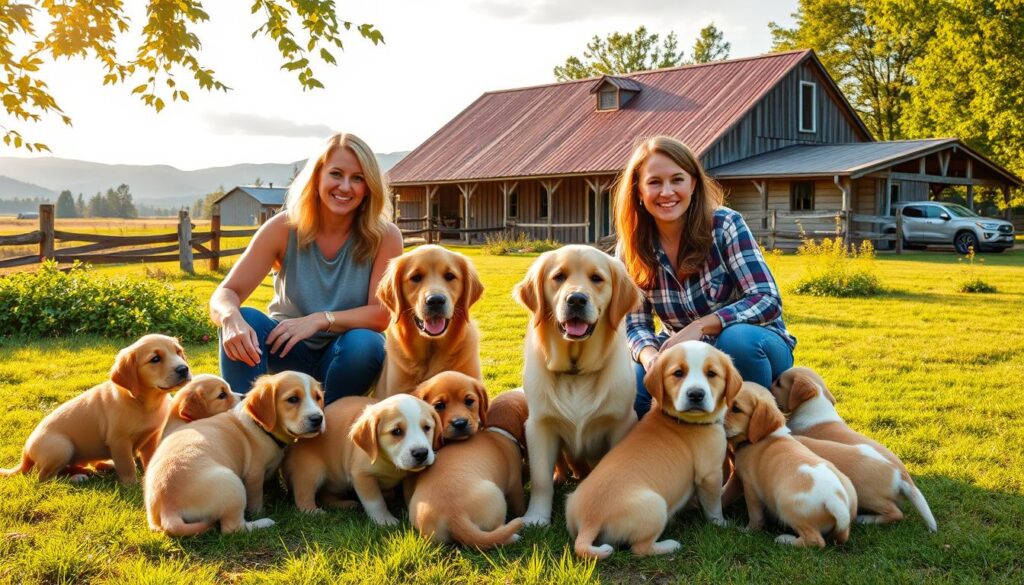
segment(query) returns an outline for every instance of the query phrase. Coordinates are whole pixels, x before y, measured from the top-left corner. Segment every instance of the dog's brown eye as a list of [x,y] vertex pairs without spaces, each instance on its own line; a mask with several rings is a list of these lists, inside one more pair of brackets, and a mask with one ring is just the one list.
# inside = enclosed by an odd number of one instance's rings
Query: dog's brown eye
[[397,437],[401,437],[404,433],[403,429],[399,428],[394,428],[390,433],[392,436]]
[[448,281],[452,281],[456,279],[456,275],[454,273],[450,272],[446,272],[444,276],[445,280]]
[[596,283],[600,283],[604,282],[604,278],[601,275],[597,274],[593,274],[590,278],[591,282]]
[[446,406],[444,402],[438,402],[438,403],[434,405],[435,410],[437,411],[441,411],[445,410]]
[[287,399],[287,402],[291,404],[297,404],[300,402],[300,398],[298,396],[294,395]]
[[217,398],[220,400],[226,399],[227,395],[225,392],[221,392],[218,396]]
[[475,402],[474,399],[470,398],[466,398],[465,401],[465,405],[468,406],[473,406],[474,402]]
[[151,363],[158,363],[162,360],[159,354],[152,356],[154,357],[149,360],[150,362]]
[[566,280],[566,276],[564,273],[560,272],[556,273],[553,277],[554,282],[562,282]]
[[735,405],[731,408],[731,412],[739,414],[743,412],[742,411],[737,405]]
[[675,370],[672,375],[678,378],[682,378],[684,376],[684,372],[680,369]]
[[717,376],[718,374],[714,370],[710,370],[706,373],[706,377],[709,378],[713,378]]
[[410,280],[414,283],[418,283],[422,281],[423,276],[419,274],[415,274],[410,277]]
[[424,424],[423,429],[426,433],[430,433],[432,428],[430,425],[425,425]]

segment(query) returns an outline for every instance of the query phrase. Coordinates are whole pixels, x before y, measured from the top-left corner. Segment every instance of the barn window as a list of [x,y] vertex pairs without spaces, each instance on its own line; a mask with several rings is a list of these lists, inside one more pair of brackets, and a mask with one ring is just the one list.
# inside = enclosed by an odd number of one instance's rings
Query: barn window
[[599,99],[598,110],[613,110],[618,108],[618,103],[617,92],[615,88],[609,87],[608,89],[604,89],[599,92]]
[[814,82],[800,81],[799,108],[799,132],[816,132],[816,85]]
[[518,218],[518,194],[516,191],[512,191],[512,192],[508,194],[508,205],[507,214],[508,218],[513,219]]
[[790,211],[809,211],[814,210],[814,181],[797,181],[791,183],[790,202]]
[[548,193],[546,188],[542,187],[540,190],[539,213],[539,218],[545,220],[549,217],[548,198]]

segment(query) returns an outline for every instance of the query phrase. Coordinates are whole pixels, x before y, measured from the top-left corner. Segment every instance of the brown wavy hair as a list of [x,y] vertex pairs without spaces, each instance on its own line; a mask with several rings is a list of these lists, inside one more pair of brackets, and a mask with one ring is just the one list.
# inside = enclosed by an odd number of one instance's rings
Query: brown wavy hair
[[341,133],[330,136],[321,150],[308,160],[304,168],[296,177],[289,188],[286,201],[286,208],[290,224],[296,228],[299,246],[304,247],[313,242],[320,228],[320,200],[318,188],[322,172],[327,159],[338,149],[347,148],[354,153],[362,169],[367,189],[366,197],[356,210],[352,229],[356,238],[353,252],[357,261],[364,263],[373,259],[386,232],[388,223],[392,220],[393,210],[389,187],[372,150],[365,142],[353,134]]
[[614,191],[614,212],[619,254],[632,278],[642,289],[649,290],[654,286],[657,262],[654,250],[658,235],[655,220],[640,202],[639,179],[640,171],[652,154],[657,153],[667,157],[693,177],[695,187],[684,217],[684,237],[681,241],[676,260],[680,280],[699,271],[706,261],[712,245],[713,215],[715,210],[723,204],[724,196],[721,186],[706,174],[698,159],[684,143],[670,136],[657,136],[643,140],[636,146],[628,163],[619,176]]

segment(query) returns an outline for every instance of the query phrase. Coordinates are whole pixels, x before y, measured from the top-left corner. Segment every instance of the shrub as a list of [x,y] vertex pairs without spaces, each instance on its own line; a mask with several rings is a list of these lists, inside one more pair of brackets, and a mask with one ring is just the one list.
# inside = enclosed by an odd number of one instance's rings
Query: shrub
[[874,272],[874,249],[868,240],[863,241],[859,249],[853,246],[847,249],[840,238],[823,238],[820,244],[809,238],[804,239],[797,253],[806,259],[805,273],[792,288],[795,293],[816,296],[845,297],[863,297],[877,295],[883,293],[884,289]]
[[512,233],[502,232],[494,236],[488,236],[482,246],[482,250],[488,255],[506,255],[514,253],[541,253],[561,247],[561,243],[551,239],[538,240],[529,238],[525,232]]
[[977,265],[975,262],[975,249],[971,246],[966,257],[969,262],[963,263],[964,257],[957,258],[960,266],[959,277],[956,279],[954,288],[956,292],[965,293],[993,293],[997,292],[996,287],[990,284],[982,278],[978,273],[985,259],[977,259]]
[[205,305],[190,294],[176,290],[168,284],[151,280],[124,278],[108,278],[95,276],[87,266],[77,263],[65,273],[53,261],[44,263],[38,271],[18,273],[0,279],[0,305],[6,309],[0,312],[0,334],[59,337],[64,335],[89,334],[119,338],[133,338],[156,332],[173,335],[190,342],[205,341],[215,338],[215,331],[205,312]]

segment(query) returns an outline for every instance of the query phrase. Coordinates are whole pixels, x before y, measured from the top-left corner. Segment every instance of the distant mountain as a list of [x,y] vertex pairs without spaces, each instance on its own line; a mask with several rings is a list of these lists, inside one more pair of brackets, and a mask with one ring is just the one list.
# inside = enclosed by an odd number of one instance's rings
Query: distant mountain
[[[226,189],[239,185],[251,184],[258,178],[266,185],[286,186],[297,169],[301,169],[305,161],[291,163],[243,164],[186,171],[167,165],[113,165],[50,157],[38,158],[0,157],[0,198],[35,196],[49,196],[55,201],[60,190],[68,189],[76,196],[81,192],[87,199],[97,192],[103,192],[122,183],[129,185],[134,201],[166,207],[174,207],[191,204],[198,198],[222,186]],[[397,152],[376,155],[383,170],[388,170],[408,152]],[[6,188],[9,180],[11,188]]]

